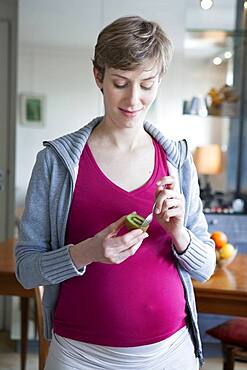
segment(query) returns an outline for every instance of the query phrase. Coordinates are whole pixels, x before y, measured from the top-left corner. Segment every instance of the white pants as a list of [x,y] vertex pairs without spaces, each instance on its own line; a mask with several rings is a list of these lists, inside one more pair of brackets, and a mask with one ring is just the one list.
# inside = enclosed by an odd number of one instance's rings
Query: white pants
[[65,338],[57,335],[53,335],[45,368],[45,370],[89,370],[93,369],[122,370],[132,369],[133,370],[199,370],[198,360],[195,356],[194,351],[194,347],[189,332],[187,328],[183,328],[170,337],[160,342],[149,345],[134,347],[111,347],[94,345]]

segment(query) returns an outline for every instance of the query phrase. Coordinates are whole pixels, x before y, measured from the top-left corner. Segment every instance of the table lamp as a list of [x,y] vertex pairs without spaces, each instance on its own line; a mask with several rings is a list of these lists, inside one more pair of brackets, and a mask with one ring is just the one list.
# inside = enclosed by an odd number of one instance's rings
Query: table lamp
[[198,175],[202,175],[204,178],[204,186],[203,188],[200,182],[201,197],[204,202],[204,206],[209,208],[210,203],[213,198],[212,188],[209,179],[209,175],[216,175],[221,173],[223,169],[223,158],[221,148],[218,144],[211,144],[209,145],[196,147],[193,157],[194,161],[197,171]]

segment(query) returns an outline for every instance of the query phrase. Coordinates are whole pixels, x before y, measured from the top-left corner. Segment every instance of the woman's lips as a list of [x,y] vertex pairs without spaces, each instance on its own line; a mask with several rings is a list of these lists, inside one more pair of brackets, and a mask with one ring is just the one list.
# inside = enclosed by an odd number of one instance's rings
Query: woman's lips
[[126,116],[129,117],[133,117],[137,115],[142,109],[134,110],[133,111],[121,108],[118,109]]

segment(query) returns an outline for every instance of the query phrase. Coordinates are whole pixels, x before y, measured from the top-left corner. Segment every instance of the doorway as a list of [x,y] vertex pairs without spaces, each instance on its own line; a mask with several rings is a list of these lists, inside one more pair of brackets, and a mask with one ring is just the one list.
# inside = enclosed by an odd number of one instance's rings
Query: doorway
[[[17,18],[18,0],[0,0],[0,91],[0,241],[4,241],[14,236],[14,212],[15,196],[14,192],[15,170],[15,142],[16,110],[16,76],[17,54]],[[5,329],[9,320],[7,306],[9,302],[5,297],[0,297],[0,330]]]
[[17,37],[17,14],[18,0],[0,0],[0,85],[0,241],[4,241],[14,236],[14,198],[15,150],[16,100],[16,81]]

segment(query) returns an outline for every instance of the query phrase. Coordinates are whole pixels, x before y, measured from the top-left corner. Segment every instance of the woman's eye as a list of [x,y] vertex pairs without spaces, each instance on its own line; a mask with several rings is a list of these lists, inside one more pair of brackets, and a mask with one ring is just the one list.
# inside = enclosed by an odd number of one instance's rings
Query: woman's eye
[[120,89],[125,87],[128,85],[124,84],[120,84],[114,83],[114,85],[115,87]]
[[153,84],[145,85],[141,85],[142,89],[147,90],[151,90],[154,84],[152,83]]
[[[147,83],[143,85],[142,84],[140,85],[141,89],[146,90],[151,90],[154,84],[155,83],[151,83],[147,84]],[[118,89],[122,89],[126,87],[127,87],[128,84],[126,83],[118,83],[114,82],[114,87],[116,87]]]

